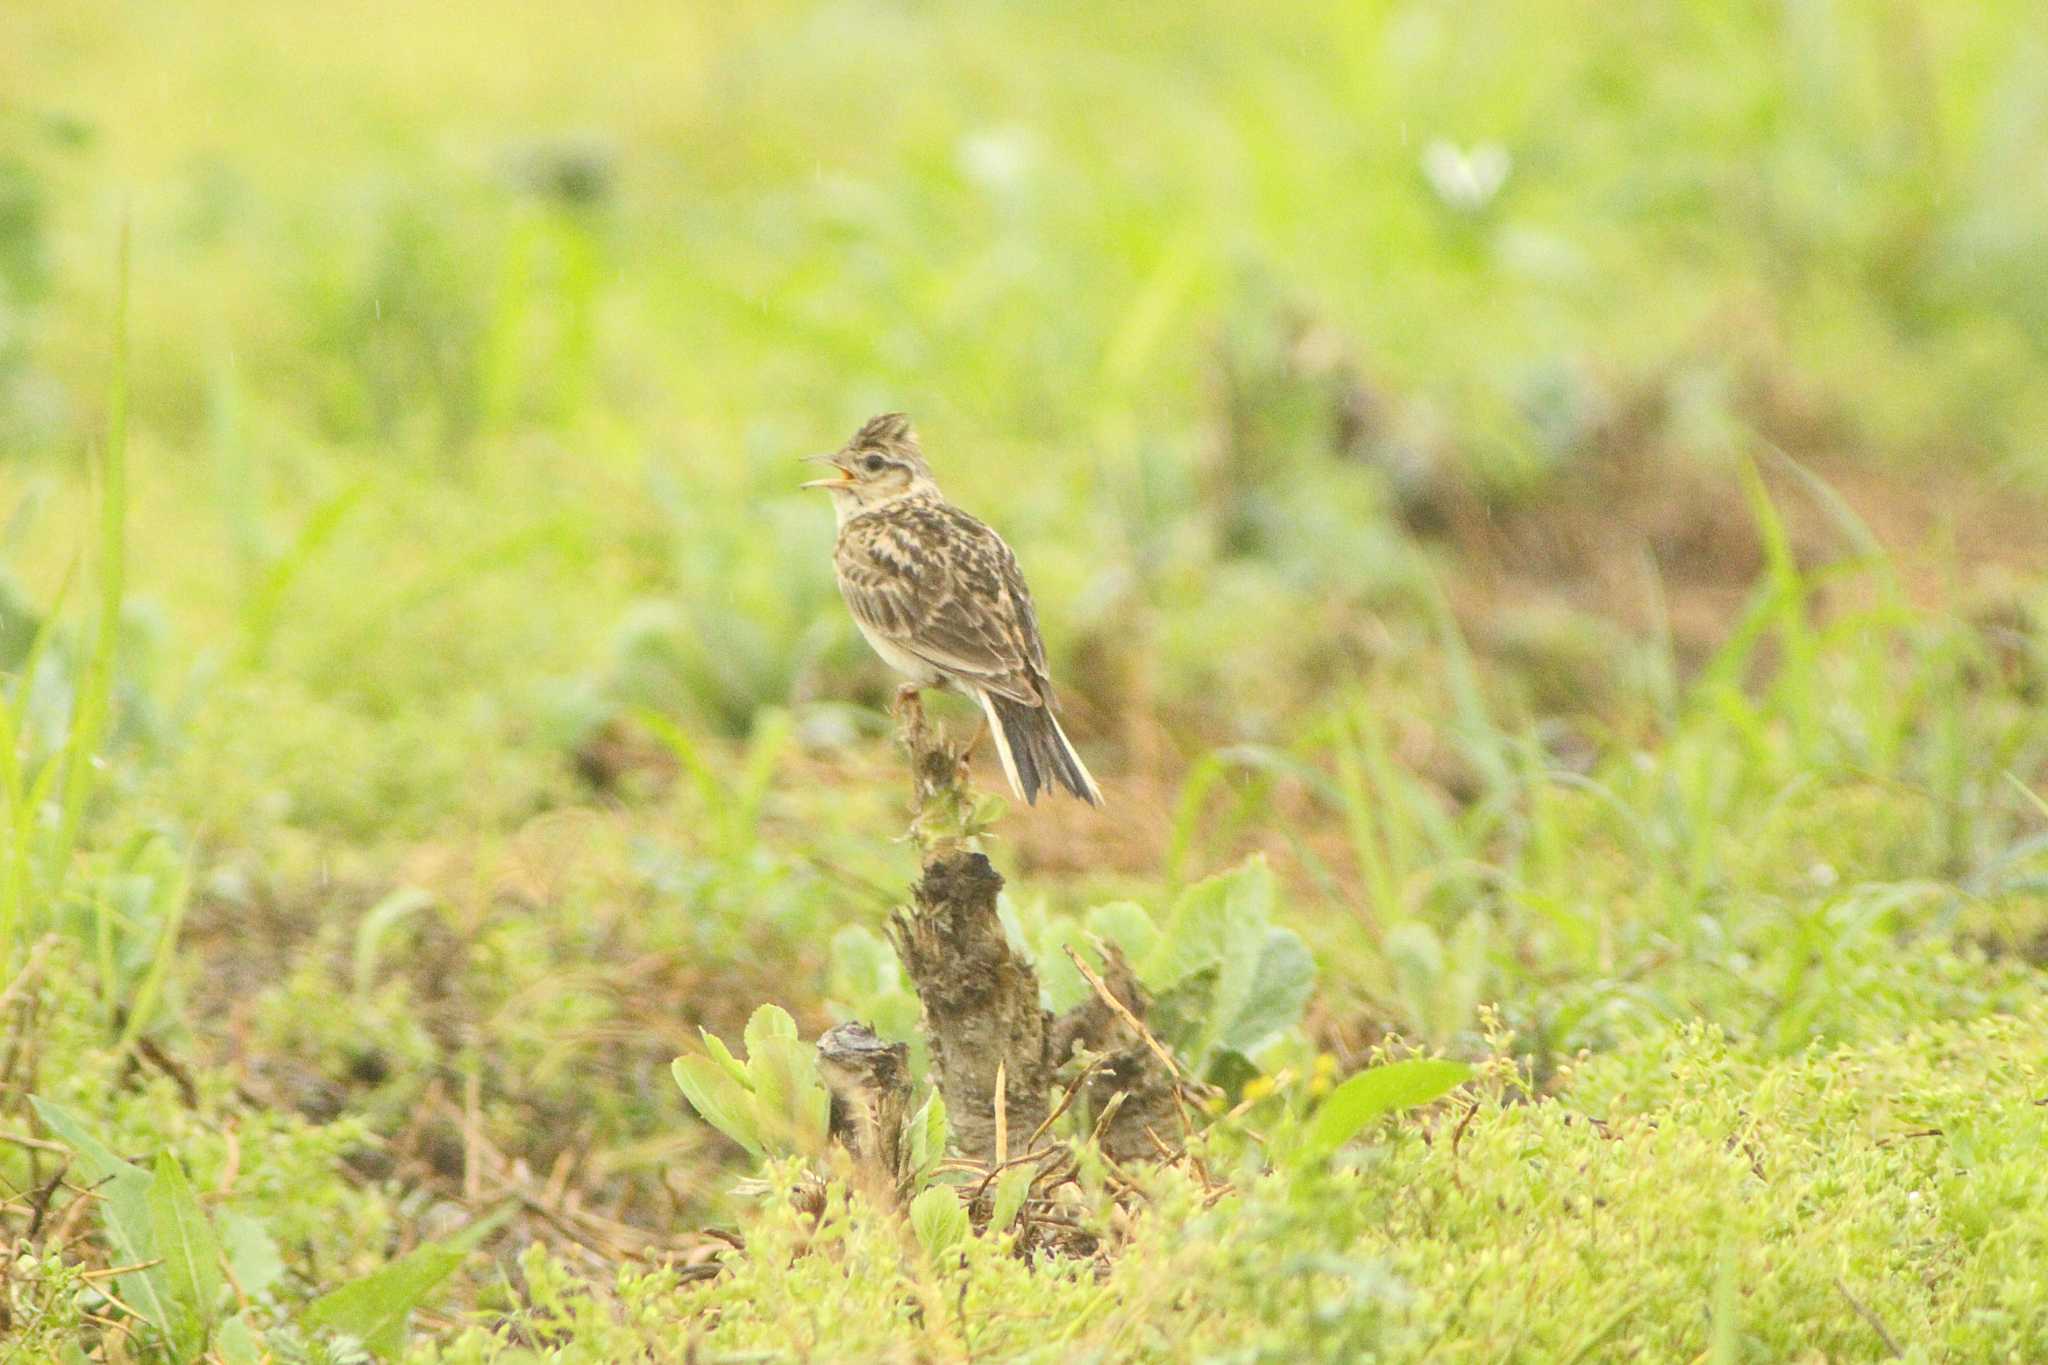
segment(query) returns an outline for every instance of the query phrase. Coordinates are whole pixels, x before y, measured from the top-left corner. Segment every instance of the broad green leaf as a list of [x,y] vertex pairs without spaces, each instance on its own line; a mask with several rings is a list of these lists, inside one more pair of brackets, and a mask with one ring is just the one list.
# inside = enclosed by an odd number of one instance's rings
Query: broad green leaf
[[1214,966],[1219,959],[1230,891],[1229,874],[1221,874],[1187,887],[1178,897],[1153,952],[1136,966],[1141,983],[1155,994],[1166,993],[1189,977]]
[[766,1036],[751,1042],[747,1068],[755,1090],[754,1118],[764,1147],[778,1154],[788,1152],[809,1153],[823,1150],[829,1121],[830,1095],[817,1073],[815,1046],[794,1037]]
[[141,1170],[117,1156],[89,1132],[67,1108],[32,1094],[29,1101],[45,1127],[78,1155],[78,1171],[93,1185],[130,1173],[141,1176]]
[[705,1057],[678,1057],[672,1064],[672,1074],[687,1099],[699,1116],[758,1158],[764,1155],[756,1115],[755,1099],[717,1063]]
[[946,1185],[932,1185],[913,1200],[908,1212],[914,1233],[927,1254],[936,1257],[963,1239],[968,1233],[969,1219],[954,1189]]
[[1135,902],[1121,901],[1097,906],[1087,912],[1085,923],[1089,932],[1118,946],[1123,952],[1127,960],[1134,964],[1144,962],[1157,950],[1159,930],[1147,912]]
[[1395,1062],[1358,1073],[1336,1087],[1316,1110],[1309,1123],[1304,1150],[1313,1158],[1327,1156],[1359,1133],[1370,1122],[1384,1115],[1431,1102],[1463,1083],[1472,1074],[1469,1065],[1449,1059],[1415,1059]]
[[263,1224],[256,1219],[231,1209],[219,1209],[215,1218],[219,1238],[228,1265],[240,1290],[251,1297],[263,1294],[283,1276],[285,1267],[275,1242]]
[[[35,1111],[46,1127],[75,1152],[81,1181],[98,1195],[111,1255],[122,1265],[156,1261],[149,1201],[151,1177],[104,1146],[66,1109],[37,1097],[30,1097]],[[160,1333],[169,1336],[176,1318],[164,1268],[157,1265],[119,1277],[116,1288],[121,1297]]]
[[1237,868],[1189,886],[1177,899],[1167,927],[1139,969],[1140,980],[1155,993],[1169,990],[1190,976],[1213,967],[1228,967],[1230,954],[1250,946],[1254,953],[1270,922],[1274,900],[1274,879],[1263,857],[1254,856]]
[[1032,1181],[1038,1169],[1034,1163],[1025,1163],[1007,1168],[997,1177],[989,1230],[993,1232],[1005,1231],[1013,1224],[1028,1197]]
[[672,1068],[679,1086],[699,1114],[758,1158],[769,1153],[811,1152],[823,1149],[829,1120],[829,1094],[816,1073],[816,1048],[800,1039],[794,1019],[777,1005],[763,1005],[755,1011],[744,1030],[748,1056],[743,1064],[713,1033],[701,1031],[708,1056],[677,1058]]
[[1046,911],[1043,899],[1035,899],[1021,908],[1007,889],[997,895],[997,918],[1004,931],[1005,941],[1013,950],[1028,955],[1032,944],[1042,938],[1046,920]]
[[215,1339],[215,1350],[226,1365],[263,1365],[264,1349],[260,1339],[243,1318],[238,1316],[225,1321]]
[[1314,958],[1298,934],[1283,928],[1269,928],[1247,996],[1235,1017],[1225,1023],[1218,1041],[1220,1045],[1248,1055],[1299,1022],[1313,988],[1315,973]]
[[146,1196],[155,1253],[161,1260],[170,1297],[180,1310],[182,1323],[190,1323],[198,1343],[203,1344],[212,1328],[223,1283],[219,1250],[210,1226],[179,1163],[167,1150],[159,1154]]
[[1166,972],[1176,984],[1193,973],[1214,967],[1215,975],[1197,1034],[1183,1045],[1201,1067],[1230,1025],[1251,1003],[1260,956],[1270,924],[1275,893],[1274,880],[1265,859],[1254,856],[1234,871],[1195,886],[1184,895],[1156,956],[1166,964]]
[[389,1360],[405,1350],[410,1313],[463,1262],[471,1250],[503,1220],[502,1215],[474,1224],[450,1242],[425,1244],[363,1277],[343,1285],[311,1302],[303,1316],[305,1324],[351,1335],[371,1351]]
[[138,1168],[118,1157],[87,1130],[69,1111],[54,1103],[32,1096],[31,1105],[43,1123],[76,1154],[80,1172],[87,1182],[95,1185],[128,1173],[147,1179]]
[[1040,932],[1032,953],[1046,1007],[1056,1014],[1072,1008],[1093,995],[1093,990],[1065,952],[1066,947],[1072,947],[1089,959],[1099,969],[1101,964],[1088,944],[1082,926],[1071,917],[1061,916],[1049,919]]
[[1035,961],[1048,1007],[1055,1013],[1065,1012],[1093,996],[1094,990],[1064,951],[1070,946],[1099,972],[1105,966],[1096,939],[1117,945],[1129,963],[1141,963],[1157,949],[1158,931],[1142,908],[1130,901],[1103,905],[1088,912],[1085,923],[1065,915],[1048,918],[1037,939]]
[[773,1004],[762,1004],[751,1016],[744,1030],[744,1039],[750,1059],[765,1039],[779,1038],[795,1040],[800,1036],[797,1025],[787,1011]]

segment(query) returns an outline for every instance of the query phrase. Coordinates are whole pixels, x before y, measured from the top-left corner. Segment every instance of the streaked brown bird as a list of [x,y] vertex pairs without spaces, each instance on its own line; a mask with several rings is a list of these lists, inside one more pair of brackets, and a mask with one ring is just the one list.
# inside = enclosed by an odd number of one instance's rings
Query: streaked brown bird
[[888,413],[871,419],[838,451],[807,458],[832,465],[837,475],[804,483],[832,494],[838,527],[834,556],[838,585],[862,634],[886,663],[911,679],[905,690],[948,685],[974,698],[982,709],[1005,773],[1018,796],[1033,805],[1039,792],[1057,786],[1096,806],[1102,793],[1054,717],[1054,697],[1031,597],[1010,549],[992,528],[950,504],[938,488],[905,413]]

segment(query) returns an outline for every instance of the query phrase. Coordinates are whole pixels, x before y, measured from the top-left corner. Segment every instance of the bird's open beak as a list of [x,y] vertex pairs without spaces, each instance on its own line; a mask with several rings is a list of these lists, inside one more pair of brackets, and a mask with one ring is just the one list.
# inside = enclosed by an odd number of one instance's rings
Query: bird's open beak
[[799,487],[805,489],[839,487],[852,482],[853,476],[849,466],[841,462],[839,452],[828,452],[802,457],[802,463],[830,463],[837,471],[837,476],[812,480],[802,483]]

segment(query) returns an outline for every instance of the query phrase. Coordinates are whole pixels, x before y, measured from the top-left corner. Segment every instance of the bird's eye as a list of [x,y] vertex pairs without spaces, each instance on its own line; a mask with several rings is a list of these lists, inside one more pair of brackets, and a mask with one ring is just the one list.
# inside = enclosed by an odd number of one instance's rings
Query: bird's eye
[[862,468],[870,474],[879,473],[884,466],[885,462],[880,456],[871,454],[862,461]]

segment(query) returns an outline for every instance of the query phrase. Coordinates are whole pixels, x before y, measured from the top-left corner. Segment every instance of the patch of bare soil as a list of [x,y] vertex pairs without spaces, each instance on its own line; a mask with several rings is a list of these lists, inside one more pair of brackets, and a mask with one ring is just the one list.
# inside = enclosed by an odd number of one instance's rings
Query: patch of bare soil
[[1292,308],[1222,339],[1215,368],[1211,484],[1235,488],[1270,473],[1274,413],[1291,414],[1296,437],[1310,411],[1330,459],[1375,465],[1385,477],[1396,514],[1414,537],[1450,549],[1449,585],[1459,617],[1482,646],[1518,614],[1568,609],[1639,632],[1656,627],[1660,602],[1682,664],[1698,663],[1726,638],[1766,561],[1758,524],[1734,458],[1706,458],[1679,410],[1688,372],[1726,376],[1725,416],[1758,436],[1759,470],[1802,567],[1813,568],[1855,558],[1862,527],[1881,546],[1917,604],[1973,612],[2010,593],[2014,579],[2048,573],[2048,500],[2000,481],[1982,459],[1892,456],[1860,447],[1856,424],[1829,396],[1791,370],[1768,315],[1735,305],[1667,364],[1623,377],[1589,364],[1561,366],[1557,411],[1529,417],[1557,431],[1571,453],[1539,484],[1507,495],[1482,488],[1442,423],[1422,419],[1427,407],[1379,381],[1361,347],[1307,310]]

